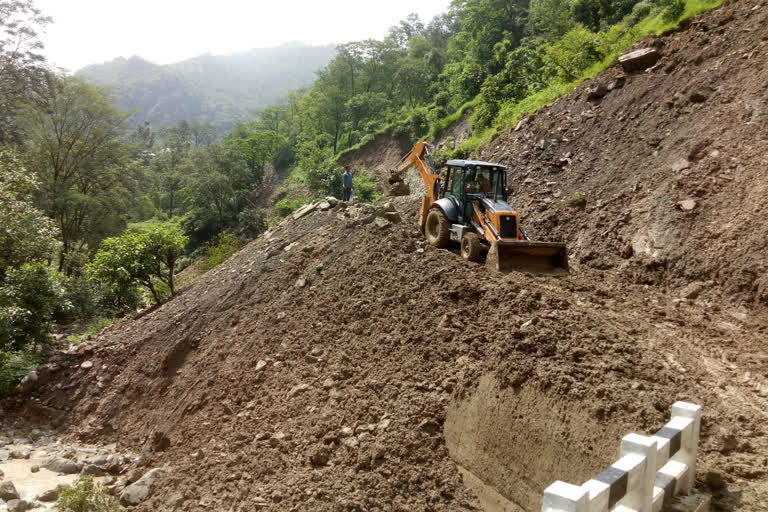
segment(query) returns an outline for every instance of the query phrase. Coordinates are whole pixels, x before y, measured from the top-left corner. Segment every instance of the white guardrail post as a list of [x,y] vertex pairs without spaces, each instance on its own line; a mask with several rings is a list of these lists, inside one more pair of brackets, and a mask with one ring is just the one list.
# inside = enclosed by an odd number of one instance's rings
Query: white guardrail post
[[658,512],[679,492],[689,492],[694,485],[701,416],[701,407],[687,402],[676,402],[672,407],[671,420],[653,436],[630,434],[622,439],[619,460],[594,478],[580,486],[558,481],[549,486],[544,492],[542,512],[607,512],[616,510],[642,512]]

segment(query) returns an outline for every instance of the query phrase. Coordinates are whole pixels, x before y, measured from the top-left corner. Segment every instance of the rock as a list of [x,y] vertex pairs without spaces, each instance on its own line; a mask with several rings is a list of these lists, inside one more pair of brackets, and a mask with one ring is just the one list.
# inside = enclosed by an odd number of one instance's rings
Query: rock
[[400,222],[401,218],[400,214],[396,211],[387,211],[383,213],[383,217],[390,222],[396,224]]
[[683,170],[687,169],[690,167],[690,163],[686,158],[682,158],[678,160],[672,165],[672,171],[675,172],[679,172]]
[[612,91],[618,89],[623,88],[626,82],[626,77],[622,75],[622,76],[617,77],[612,83],[608,85],[608,91]]
[[268,363],[267,362],[263,360],[259,360],[256,364],[255,369],[255,371],[260,371],[266,367]]
[[338,199],[332,196],[329,196],[325,198],[325,201],[329,203],[331,207],[335,207],[338,203],[339,202]]
[[146,499],[149,495],[152,485],[156,479],[166,473],[166,470],[161,468],[155,468],[144,474],[139,480],[124,489],[120,495],[119,501],[124,506],[133,506],[137,505]]
[[340,431],[341,436],[344,437],[350,437],[354,435],[354,430],[350,427],[342,427]]
[[93,362],[89,361],[85,361],[79,366],[83,369],[89,369],[93,367]]
[[7,501],[19,499],[19,495],[12,481],[5,481],[0,483],[0,499]]
[[281,445],[286,439],[286,435],[282,432],[276,432],[269,438],[269,442],[270,446],[275,447],[277,447]]
[[294,286],[300,289],[306,287],[307,283],[307,280],[304,278],[299,278],[296,282]]
[[350,448],[356,448],[359,446],[359,442],[357,438],[353,437],[349,437],[351,438],[346,438],[342,440],[342,444]]
[[37,498],[38,501],[45,502],[52,502],[57,500],[61,489],[67,487],[63,485],[59,485],[53,489],[49,489],[41,493]]
[[38,376],[35,371],[31,371],[22,379],[18,386],[18,390],[23,393],[29,393],[37,387],[38,381]]
[[660,60],[661,56],[660,52],[654,48],[645,48],[633,51],[624,54],[619,57],[619,62],[626,72],[642,71],[654,65]]
[[301,218],[314,211],[317,207],[317,203],[310,203],[300,208],[293,213],[293,220],[297,220]]
[[82,464],[60,457],[56,457],[51,459],[42,466],[44,468],[57,473],[64,474],[78,474],[82,469]]
[[13,448],[10,452],[10,458],[13,459],[20,459],[27,460],[29,459],[31,454],[28,450],[14,449]]
[[36,508],[35,505],[24,500],[15,499],[8,501],[7,506],[8,512],[25,512],[34,508]]
[[306,391],[310,389],[310,385],[305,383],[303,383],[293,387],[289,392],[289,397],[292,397],[299,393]]
[[314,466],[326,466],[331,456],[331,451],[325,446],[321,446],[316,448],[310,456],[310,463]]
[[429,419],[424,419],[419,425],[419,429],[423,432],[430,434],[435,434],[439,432],[440,428],[439,424],[433,420]]
[[714,490],[719,490],[725,488],[726,484],[722,475],[720,472],[714,470],[710,470],[703,475],[703,480],[708,486]]
[[684,211],[690,211],[696,208],[697,204],[695,200],[691,199],[687,199],[678,203],[679,208]]
[[691,92],[689,96],[689,100],[693,103],[703,103],[707,101],[712,94],[712,90],[708,87],[701,87]]
[[99,466],[92,464],[88,464],[83,467],[81,471],[81,475],[87,475],[99,477],[104,476],[107,472]]
[[0,462],[4,462],[10,459],[10,450],[0,449]]
[[321,211],[326,211],[330,209],[331,208],[331,204],[327,201],[324,200],[319,202],[317,208]]
[[602,98],[607,95],[609,91],[604,85],[598,85],[593,87],[588,88],[587,93],[587,100],[597,100]]
[[681,291],[680,296],[683,298],[690,300],[694,300],[699,297],[701,293],[705,288],[704,283],[696,281],[697,282],[692,282],[685,286]]
[[38,473],[40,469],[39,465],[33,465],[32,467],[31,465],[30,471],[33,473]]
[[376,217],[374,220],[374,224],[380,229],[384,229],[390,226],[391,224],[387,219],[380,217]]

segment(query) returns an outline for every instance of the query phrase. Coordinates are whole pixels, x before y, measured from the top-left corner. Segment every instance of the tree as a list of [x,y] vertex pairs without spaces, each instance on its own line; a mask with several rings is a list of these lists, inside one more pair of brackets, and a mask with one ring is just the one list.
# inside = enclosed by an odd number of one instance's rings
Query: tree
[[45,85],[47,77],[47,71],[43,65],[44,59],[40,52],[43,46],[38,37],[38,32],[44,29],[47,24],[51,22],[51,18],[42,15],[41,11],[34,7],[32,0],[0,0],[0,145],[11,143],[21,144],[22,137],[16,121],[17,114],[22,105],[34,99],[34,93],[41,90]]
[[127,210],[137,178],[128,164],[129,147],[120,140],[124,126],[125,114],[116,110],[107,91],[73,77],[60,77],[50,82],[39,98],[42,108],[28,108],[25,112],[25,126],[30,145],[26,165],[39,176],[41,181],[41,204],[47,215],[56,221],[62,241],[59,268],[63,270],[67,254],[84,248],[88,243],[97,244],[102,236],[90,237],[91,232],[114,233],[124,229],[124,222],[120,217],[121,211]]
[[176,262],[182,254],[188,239],[175,224],[168,223],[144,231],[129,231],[120,236],[107,239],[103,241],[99,250],[91,263],[87,266],[87,270],[92,279],[105,285],[128,289],[136,283],[146,287],[157,304],[162,297],[158,289],[158,283],[166,284],[172,296],[176,293],[174,279]]
[[37,190],[39,183],[35,176],[25,170],[11,151],[0,151],[0,277],[4,275],[6,269],[11,266],[19,266],[28,261],[50,258],[55,242],[56,231],[54,222],[33,205],[31,196]]
[[601,58],[599,50],[599,37],[584,27],[578,27],[566,33],[559,41],[543,46],[543,61],[550,69],[552,75],[567,81],[575,80],[587,67]]
[[229,138],[228,143],[235,146],[247,163],[251,176],[252,184],[260,184],[263,178],[264,170],[264,165],[268,162],[274,160],[281,148],[288,143],[287,139],[279,134],[275,131],[264,130],[247,132],[236,138]]

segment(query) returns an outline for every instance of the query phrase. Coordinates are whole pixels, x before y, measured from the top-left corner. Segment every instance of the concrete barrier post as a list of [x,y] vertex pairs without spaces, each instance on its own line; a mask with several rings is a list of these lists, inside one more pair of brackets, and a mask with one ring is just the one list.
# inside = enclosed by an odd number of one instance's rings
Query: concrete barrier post
[[684,477],[680,483],[680,490],[684,492],[690,492],[695,482],[695,471],[700,433],[701,415],[701,406],[680,401],[672,405],[672,418],[687,418],[692,420],[692,424],[690,430],[686,429],[683,436],[682,443],[682,452],[679,461],[687,466],[687,470]]
[[649,437],[636,434],[629,434],[622,439],[620,454],[621,457],[632,454],[639,455],[645,458],[645,463],[641,484],[631,491],[623,501],[622,504],[631,508],[639,512],[652,512],[653,502],[653,491],[656,474],[656,466],[657,444],[655,440]]
[[588,491],[579,486],[570,484],[560,481],[556,481],[545,490],[543,499],[542,512],[589,512],[589,500]]

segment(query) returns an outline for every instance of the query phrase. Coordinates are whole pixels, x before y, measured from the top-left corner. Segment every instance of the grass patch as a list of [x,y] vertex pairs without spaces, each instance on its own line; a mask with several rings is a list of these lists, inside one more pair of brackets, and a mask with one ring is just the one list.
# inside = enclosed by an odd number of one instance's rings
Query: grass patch
[[91,476],[81,476],[72,486],[63,488],[57,501],[57,507],[60,512],[119,512],[122,508],[116,498],[110,495],[108,491],[102,484],[95,482]]
[[459,120],[466,112],[467,110],[475,107],[479,100],[479,96],[464,104],[452,114],[440,120],[431,127],[428,137],[435,139],[437,138],[455,122]]
[[117,321],[115,318],[105,318],[90,323],[84,328],[82,332],[69,336],[65,341],[72,344],[77,344],[97,334],[106,327]]

